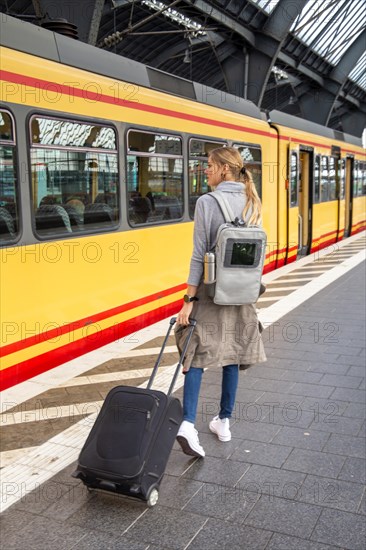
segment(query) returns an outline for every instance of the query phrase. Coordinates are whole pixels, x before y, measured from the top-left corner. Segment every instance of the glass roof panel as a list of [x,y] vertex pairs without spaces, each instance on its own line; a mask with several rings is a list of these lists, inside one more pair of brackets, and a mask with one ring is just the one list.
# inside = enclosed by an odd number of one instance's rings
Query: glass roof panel
[[255,4],[264,10],[268,14],[272,12],[280,0],[251,0],[251,2]]
[[364,52],[364,53],[359,60],[355,67],[351,72],[348,77],[355,82],[364,89],[366,90],[366,52]]
[[323,0],[309,0],[293,24],[290,30],[296,36],[308,45],[316,52],[326,59],[329,63],[336,64],[355,39],[359,36],[365,26],[362,14],[366,15],[366,4],[364,0]]

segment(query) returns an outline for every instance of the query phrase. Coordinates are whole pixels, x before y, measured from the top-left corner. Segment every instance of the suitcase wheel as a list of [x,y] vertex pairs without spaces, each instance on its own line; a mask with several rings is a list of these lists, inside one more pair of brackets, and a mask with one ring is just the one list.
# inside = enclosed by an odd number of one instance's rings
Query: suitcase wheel
[[158,501],[159,497],[159,493],[158,489],[154,486],[152,486],[149,491],[147,495],[147,505],[148,507],[152,507],[155,506]]

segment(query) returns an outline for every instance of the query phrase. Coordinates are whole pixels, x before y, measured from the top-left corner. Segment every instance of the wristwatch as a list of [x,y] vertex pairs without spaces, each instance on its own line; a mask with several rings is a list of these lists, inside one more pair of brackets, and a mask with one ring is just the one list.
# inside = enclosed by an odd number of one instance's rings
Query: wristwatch
[[190,296],[187,294],[186,293],[183,297],[183,299],[185,303],[189,303],[194,301],[198,301],[199,299],[198,297],[194,296]]

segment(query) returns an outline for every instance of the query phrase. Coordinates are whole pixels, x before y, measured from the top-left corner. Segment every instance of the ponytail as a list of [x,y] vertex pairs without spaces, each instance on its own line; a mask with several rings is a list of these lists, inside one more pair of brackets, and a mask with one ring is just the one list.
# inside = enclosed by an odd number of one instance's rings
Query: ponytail
[[247,212],[251,210],[251,214],[248,221],[248,225],[260,225],[262,220],[261,215],[262,205],[253,180],[251,173],[243,166],[240,172],[243,174],[243,180],[246,185],[247,203],[243,211],[242,218],[246,219]]

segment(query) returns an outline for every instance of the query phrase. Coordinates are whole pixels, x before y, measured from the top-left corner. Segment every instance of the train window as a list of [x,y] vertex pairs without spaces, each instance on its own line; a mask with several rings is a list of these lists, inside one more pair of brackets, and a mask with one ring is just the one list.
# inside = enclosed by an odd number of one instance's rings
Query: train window
[[15,239],[19,232],[19,200],[18,179],[16,165],[16,145],[13,120],[10,114],[0,109],[0,244],[5,244]]
[[259,196],[262,200],[262,173],[261,154],[261,150],[260,146],[234,144],[233,146],[239,149],[240,154],[245,165],[247,167],[251,174],[257,190]]
[[208,163],[208,158],[210,151],[228,144],[222,142],[212,141],[195,138],[191,138],[189,144],[189,214],[192,219],[194,216],[195,205],[198,198],[202,195],[210,191],[207,181],[207,177],[205,173]]
[[343,200],[345,197],[345,174],[346,164],[344,159],[338,161],[339,163],[339,199]]
[[180,219],[183,214],[183,166],[182,141],[179,136],[133,130],[129,130],[127,139],[128,149],[126,165],[127,169],[128,215],[130,225],[161,222]]
[[95,231],[115,227],[119,221],[118,168],[116,134],[112,127],[68,120],[34,116],[30,122],[31,138],[31,161],[34,222],[36,231],[40,236],[67,235],[74,232]]
[[314,203],[318,203],[320,200],[320,156],[316,154],[314,165]]
[[354,166],[354,172],[353,195],[354,197],[361,196],[366,194],[366,163],[361,162],[359,161],[355,161]]
[[321,202],[325,202],[329,200],[328,197],[329,195],[328,190],[329,192],[329,188],[328,181],[329,183],[328,168],[328,157],[324,156],[322,156],[321,163],[321,179],[320,194],[320,198]]
[[360,163],[362,178],[362,184],[360,187],[360,195],[366,195],[366,163]]
[[[339,182],[338,165],[338,161],[333,157],[329,157],[328,160],[328,200],[331,201],[337,199],[337,179]],[[336,170],[337,167],[337,172]]]
[[296,152],[292,152],[290,158],[290,207],[298,205],[298,158]]

